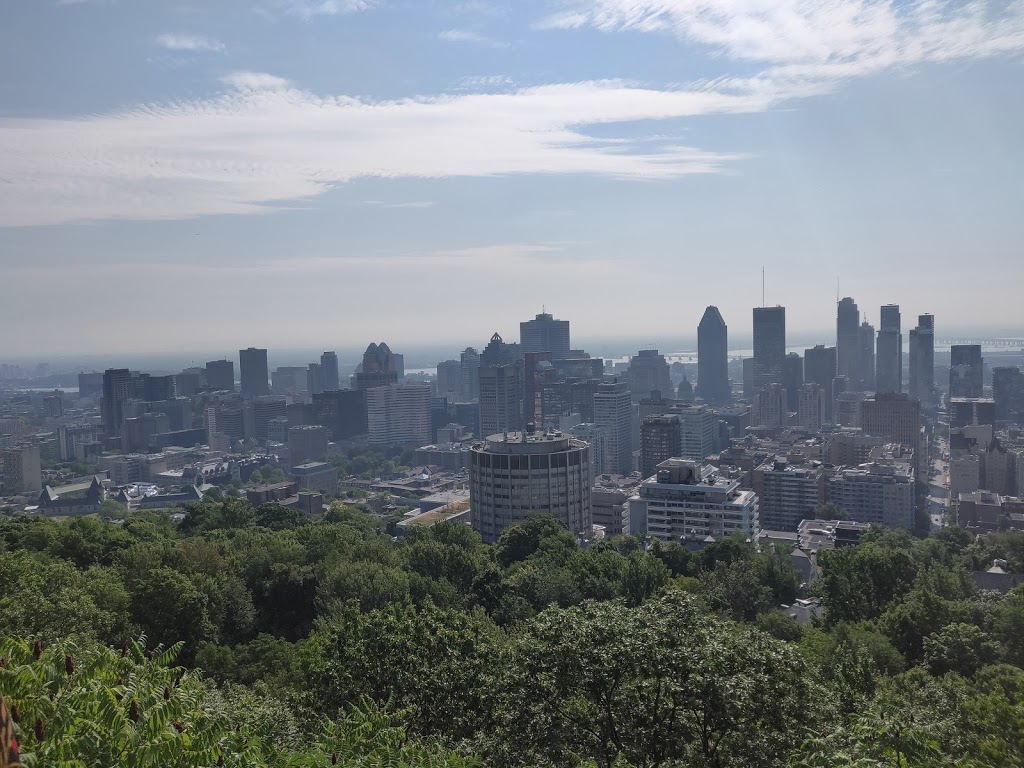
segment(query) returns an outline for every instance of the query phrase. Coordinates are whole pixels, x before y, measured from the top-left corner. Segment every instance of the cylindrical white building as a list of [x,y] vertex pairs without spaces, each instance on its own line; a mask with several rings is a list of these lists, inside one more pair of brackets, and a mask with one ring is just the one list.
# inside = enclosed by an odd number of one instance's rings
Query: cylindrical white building
[[533,515],[549,515],[563,522],[571,532],[590,538],[591,532],[591,461],[590,446],[585,442],[559,433],[531,434],[517,432],[493,435],[471,447],[469,468],[472,526],[488,544],[495,542],[506,527]]

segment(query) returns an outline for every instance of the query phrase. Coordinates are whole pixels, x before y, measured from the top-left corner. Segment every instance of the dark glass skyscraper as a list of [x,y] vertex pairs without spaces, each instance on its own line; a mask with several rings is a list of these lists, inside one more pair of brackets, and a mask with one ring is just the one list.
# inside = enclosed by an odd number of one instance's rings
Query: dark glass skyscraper
[[860,333],[860,316],[858,306],[851,297],[845,297],[839,303],[837,309],[837,374],[846,376],[851,387],[859,388],[862,377],[860,355],[861,350]]
[[860,352],[859,356],[861,378],[858,388],[862,391],[873,391],[875,387],[875,328],[865,320],[861,325],[859,330]]
[[268,395],[270,390],[267,354],[267,349],[250,348],[239,351],[241,387],[242,394],[252,396]]
[[787,353],[784,359],[784,385],[786,389],[787,410],[791,412],[797,412],[799,405],[799,391],[804,382],[804,361],[798,353]]
[[718,308],[714,306],[708,306],[698,326],[698,368],[697,395],[710,404],[717,405],[727,404],[731,399],[731,391],[728,374],[728,328]]
[[932,404],[933,400],[934,378],[934,316],[926,314],[919,316],[918,326],[910,331],[909,358],[909,394],[920,401],[923,407]]
[[836,348],[819,345],[812,348],[806,349],[804,355],[804,383],[816,383],[822,388],[825,412],[824,416],[826,423],[832,423],[833,397],[833,381],[837,375],[837,355]]
[[953,345],[951,349],[949,395],[951,397],[979,398],[983,396],[983,370],[982,351],[980,345]]
[[898,305],[886,305],[881,307],[880,326],[877,337],[876,372],[876,391],[884,393],[897,393],[902,391],[902,339],[900,309]]
[[339,367],[337,355],[334,351],[327,351],[321,354],[320,365],[323,371],[324,387],[324,391],[331,391],[340,389]]
[[755,393],[760,391],[762,387],[772,383],[784,384],[784,361],[786,354],[785,307],[761,307],[753,309],[753,337],[754,383]]
[[207,386],[211,389],[215,390],[234,391],[235,384],[234,379],[234,366],[232,361],[228,360],[219,360],[207,362],[205,367]]
[[124,407],[125,403],[134,396],[134,382],[131,373],[128,369],[107,369],[103,375],[103,382],[101,408],[101,415],[103,427],[106,434],[111,435],[118,435],[125,418]]

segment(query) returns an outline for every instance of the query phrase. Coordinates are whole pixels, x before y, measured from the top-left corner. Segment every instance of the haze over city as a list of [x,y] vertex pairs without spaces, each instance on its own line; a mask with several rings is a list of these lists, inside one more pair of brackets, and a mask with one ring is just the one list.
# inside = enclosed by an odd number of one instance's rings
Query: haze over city
[[494,329],[509,334],[544,303],[573,320],[579,338],[691,338],[704,304],[717,304],[736,334],[749,332],[750,307],[762,304],[761,269],[765,268],[765,303],[787,305],[789,330],[828,337],[837,289],[869,308],[897,300],[909,314],[935,312],[943,329],[1014,328],[1020,257],[1023,154],[1019,140],[1024,12],[1018,3],[740,2],[722,6],[677,0],[441,3],[269,0],[207,4],[64,1],[7,4],[0,14],[0,125],[0,256],[5,290],[0,312],[5,356],[234,349],[253,343],[273,348],[363,346],[371,336],[402,344],[482,344]]

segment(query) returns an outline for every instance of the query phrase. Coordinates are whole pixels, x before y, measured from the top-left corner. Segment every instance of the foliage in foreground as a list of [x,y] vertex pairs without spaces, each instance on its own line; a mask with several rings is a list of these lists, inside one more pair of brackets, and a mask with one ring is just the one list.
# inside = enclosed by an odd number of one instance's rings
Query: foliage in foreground
[[[814,587],[826,610],[820,622],[806,628],[786,615],[800,585],[785,553],[729,540],[696,551],[622,536],[584,549],[552,519],[534,518],[508,529],[493,547],[463,525],[441,525],[391,540],[377,520],[341,504],[316,523],[272,504],[253,508],[240,498],[194,504],[181,526],[151,513],[132,514],[121,527],[97,520],[0,519],[0,638],[27,638],[1,641],[0,693],[18,705],[20,738],[29,764],[306,766],[349,765],[648,768],[814,766],[1024,766],[1024,586],[1003,595],[977,591],[969,575],[999,558],[1024,571],[1024,535],[1009,531],[974,539],[954,529],[920,541],[898,532],[873,530],[856,546],[821,555],[824,576]],[[36,659],[34,639],[45,646]]]

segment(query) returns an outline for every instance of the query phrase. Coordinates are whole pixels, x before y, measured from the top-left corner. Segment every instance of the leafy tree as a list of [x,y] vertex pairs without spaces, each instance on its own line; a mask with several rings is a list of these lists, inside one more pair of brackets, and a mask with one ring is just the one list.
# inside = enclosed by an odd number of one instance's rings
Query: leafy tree
[[623,591],[627,604],[633,606],[639,605],[645,600],[651,597],[667,584],[671,572],[661,559],[649,554],[634,551],[630,556],[627,562],[627,566],[623,579]]
[[159,643],[175,643],[183,640],[186,653],[184,658],[191,660],[202,642],[216,637],[216,629],[208,613],[209,598],[186,575],[167,567],[160,567],[152,570],[137,580],[130,586],[132,615],[134,620],[143,630],[146,635]]
[[529,623],[499,661],[494,706],[494,739],[489,746],[489,765],[534,763],[566,765],[578,756],[609,768],[624,760],[632,766],[703,765],[767,766],[781,764],[789,732],[807,706],[808,686],[797,654],[765,634],[704,614],[690,597],[672,593],[633,609],[615,602],[588,602],[568,610],[548,610]]
[[956,623],[948,625],[926,637],[923,642],[924,663],[934,675],[939,675],[954,672],[965,677],[973,677],[980,668],[995,661],[998,656],[999,648],[982,630],[972,624]]
[[891,602],[901,599],[910,590],[916,575],[916,567],[908,549],[892,548],[870,541],[859,545],[819,553],[819,562],[823,569],[823,576],[814,585],[815,592],[822,597],[826,624],[832,625],[842,621],[855,622],[879,617]]
[[729,563],[722,561],[717,562],[713,570],[702,573],[700,579],[709,604],[717,610],[724,611],[739,621],[754,621],[759,614],[772,608],[774,603],[771,589],[760,581],[755,565],[750,560],[739,560]]
[[391,608],[363,614],[352,604],[321,620],[302,651],[306,687],[318,707],[331,713],[357,705],[364,697],[392,710],[407,710],[410,728],[418,734],[443,735],[457,740],[474,734],[483,708],[484,680],[495,663],[497,632],[484,615],[439,609],[429,603],[421,608]]
[[1004,650],[1005,660],[1009,663],[1024,667],[1024,584],[1015,587],[1001,600],[996,609],[994,619],[993,634],[999,639]]
[[126,593],[116,579],[109,579],[103,570],[81,573],[69,563],[22,551],[0,555],[0,637],[34,636],[49,641],[67,638],[96,638],[111,642],[119,642],[127,628],[123,612],[126,606]]
[[505,569],[514,563],[524,561],[544,547],[548,551],[563,555],[567,554],[577,548],[576,540],[564,525],[551,516],[536,515],[510,526],[503,530],[495,546],[495,554],[497,561]]

